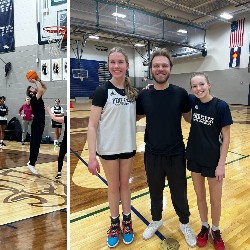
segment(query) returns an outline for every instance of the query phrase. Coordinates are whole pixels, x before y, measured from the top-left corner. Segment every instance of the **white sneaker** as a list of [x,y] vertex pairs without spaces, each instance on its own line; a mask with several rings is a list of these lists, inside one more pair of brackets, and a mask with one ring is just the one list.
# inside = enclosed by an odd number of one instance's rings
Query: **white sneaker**
[[196,245],[196,237],[193,232],[189,224],[190,223],[184,224],[180,223],[180,229],[182,232],[188,245],[191,247],[195,247]]
[[162,220],[158,221],[152,221],[147,227],[144,231],[142,236],[144,240],[147,240],[151,238],[155,233],[163,224]]
[[27,164],[28,169],[33,173],[33,174],[38,175],[38,172],[35,168],[35,167],[29,164]]

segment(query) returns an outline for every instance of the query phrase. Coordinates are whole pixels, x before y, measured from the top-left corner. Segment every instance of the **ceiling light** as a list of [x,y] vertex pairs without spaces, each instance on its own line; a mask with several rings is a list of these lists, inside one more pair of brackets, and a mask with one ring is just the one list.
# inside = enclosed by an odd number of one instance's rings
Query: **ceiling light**
[[90,40],[91,39],[94,39],[98,40],[99,38],[99,36],[93,35],[89,35]]
[[187,33],[187,30],[181,29],[180,28],[177,32],[185,34]]
[[126,15],[119,13],[115,12],[111,14],[116,17],[125,18],[126,16]]
[[233,18],[233,16],[231,14],[227,13],[222,13],[221,15],[220,13],[220,17],[225,19],[228,20]]
[[137,43],[133,46],[140,47],[144,47],[146,45],[141,43]]

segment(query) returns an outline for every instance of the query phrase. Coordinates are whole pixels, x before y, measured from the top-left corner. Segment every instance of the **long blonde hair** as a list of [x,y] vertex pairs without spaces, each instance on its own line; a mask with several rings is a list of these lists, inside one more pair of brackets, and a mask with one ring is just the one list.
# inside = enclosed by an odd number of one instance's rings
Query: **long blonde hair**
[[[131,82],[128,76],[125,76],[125,93],[129,101],[135,101],[136,98],[138,94],[138,90],[135,87],[131,86]],[[108,55],[108,61],[109,59],[110,54],[111,54],[115,52],[122,53],[125,58],[125,62],[126,60],[127,65],[129,65],[129,62],[128,57],[124,50],[120,47],[115,47],[111,49]]]

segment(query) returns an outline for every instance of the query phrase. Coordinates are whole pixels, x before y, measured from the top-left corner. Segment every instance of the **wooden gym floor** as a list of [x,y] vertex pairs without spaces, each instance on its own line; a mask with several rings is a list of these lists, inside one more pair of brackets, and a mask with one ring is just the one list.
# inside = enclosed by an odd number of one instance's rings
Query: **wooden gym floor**
[[55,249],[61,250],[66,249],[67,243],[67,221],[66,198],[66,192],[67,188],[66,184],[67,174],[65,161],[62,173],[62,178],[58,180],[53,179],[57,172],[57,158],[59,149],[50,144],[41,144],[41,146],[36,167],[40,176],[35,176],[30,173],[26,165],[29,158],[29,142],[22,146],[20,142],[10,141],[6,141],[6,146],[0,152],[0,200],[1,204],[0,229],[0,250],[29,249]]
[[[108,249],[106,242],[107,232],[109,225],[109,209],[107,201],[107,187],[104,173],[102,169],[99,177],[91,175],[87,170],[88,152],[86,141],[87,130],[90,107],[90,102],[82,103],[78,103],[72,102],[74,108],[71,110],[70,171],[70,230],[71,240],[70,244],[72,250],[93,249],[93,250]],[[237,250],[250,249],[249,223],[250,212],[249,208],[250,204],[249,196],[250,190],[249,178],[250,172],[250,148],[249,144],[250,138],[250,107],[234,105],[230,107],[232,112],[234,123],[231,127],[231,142],[227,160],[226,176],[223,186],[222,214],[220,226],[227,250]],[[131,180],[132,212],[133,226],[135,234],[134,242],[130,245],[125,245],[121,240],[116,249],[161,249],[161,243],[163,238],[175,238],[180,244],[180,250],[185,250],[189,249],[179,229],[179,222],[172,206],[167,181],[164,193],[164,198],[163,225],[160,229],[160,234],[154,236],[149,240],[145,242],[142,238],[142,233],[146,227],[146,223],[151,221],[150,208],[150,199],[145,174],[143,160],[144,144],[143,140],[145,125],[145,119],[141,119],[137,124],[137,153],[135,157]],[[190,223],[196,235],[199,231],[201,226],[196,201],[196,197],[189,171],[187,171],[188,191],[189,204],[191,213]],[[182,122],[184,140],[186,143],[189,131],[189,124]],[[212,242],[209,238],[209,243],[204,249],[213,249]]]

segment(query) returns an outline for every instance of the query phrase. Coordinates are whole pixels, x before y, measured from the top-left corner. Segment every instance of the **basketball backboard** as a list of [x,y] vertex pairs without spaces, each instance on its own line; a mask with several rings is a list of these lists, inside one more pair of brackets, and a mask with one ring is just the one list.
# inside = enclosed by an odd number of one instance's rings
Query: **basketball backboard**
[[72,69],[72,74],[73,78],[77,78],[81,80],[82,81],[86,78],[88,78],[88,70],[82,69]]
[[[67,0],[40,0],[42,1],[37,1],[39,13],[38,18],[37,28],[38,30],[38,44],[40,45],[47,44],[51,42],[52,35],[54,39],[61,39],[62,37],[62,32],[48,32],[48,27],[58,27],[58,31],[62,30],[61,29],[60,27],[67,27]],[[61,49],[66,49],[68,44],[64,41],[59,45],[63,48]]]

